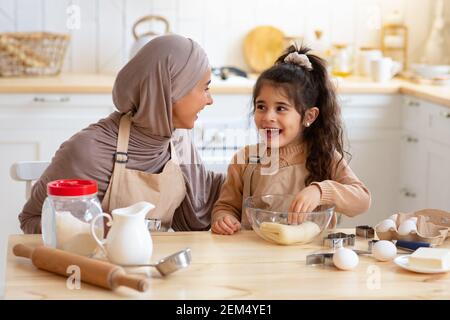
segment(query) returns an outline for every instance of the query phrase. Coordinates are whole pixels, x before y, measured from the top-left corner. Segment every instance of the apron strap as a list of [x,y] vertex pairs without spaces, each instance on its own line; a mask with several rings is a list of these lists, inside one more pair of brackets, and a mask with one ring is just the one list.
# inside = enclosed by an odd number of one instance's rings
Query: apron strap
[[130,133],[131,121],[131,114],[126,114],[121,117],[119,125],[119,130],[116,151],[114,156],[115,162],[115,166],[126,167],[126,163],[128,162],[128,146]]
[[244,206],[246,198],[252,196],[252,176],[258,165],[254,163],[248,163],[244,170],[243,177],[243,192],[241,210],[241,224],[244,229],[251,229],[251,226],[249,217],[247,217],[247,213],[245,212],[244,211],[245,206]]
[[252,177],[254,172],[256,168],[256,165],[254,164],[248,164],[244,170],[243,177],[244,186],[243,187],[243,200],[245,201],[246,198],[252,195],[251,188]]
[[[118,196],[121,194],[120,191],[121,187],[120,184],[122,175],[126,168],[126,165],[128,161],[128,143],[130,134],[131,120],[131,114],[126,114],[121,117],[119,124],[119,128],[117,144],[116,151],[114,155],[114,160],[115,160],[113,172],[111,180],[113,181],[111,188],[111,194]],[[110,202],[112,201],[117,202],[119,199],[111,199]]]
[[170,139],[170,147],[171,159],[174,163],[178,165],[180,164],[178,155],[177,155],[174,144],[173,145],[173,141],[174,140]]
[[252,183],[252,177],[257,165],[261,163],[262,155],[260,154],[260,150],[261,150],[259,145],[257,145],[252,149],[249,148],[249,154],[248,163],[244,170],[243,175],[243,202],[248,197],[252,195],[251,189]]

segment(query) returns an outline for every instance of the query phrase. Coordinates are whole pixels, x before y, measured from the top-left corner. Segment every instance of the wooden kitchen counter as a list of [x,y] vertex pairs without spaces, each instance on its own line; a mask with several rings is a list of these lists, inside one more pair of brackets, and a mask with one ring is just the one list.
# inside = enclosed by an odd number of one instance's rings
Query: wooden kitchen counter
[[67,73],[56,76],[36,77],[0,77],[0,93],[107,93],[111,94],[115,78],[114,76],[97,74],[71,74]]
[[[186,247],[190,247],[192,251],[192,263],[190,267],[177,272],[164,279],[153,269],[150,289],[144,293],[138,293],[128,288],[121,287],[112,292],[83,283],[80,289],[69,290],[66,286],[66,279],[35,268],[28,259],[13,257],[12,248],[17,242],[33,246],[41,244],[40,235],[14,235],[9,238],[5,292],[5,299],[450,299],[450,274],[417,274],[402,269],[391,262],[379,262],[368,256],[360,256],[360,263],[354,271],[339,271],[333,267],[317,266],[305,266],[305,256],[322,248],[317,243],[304,246],[280,246],[271,244],[261,239],[252,231],[245,231],[232,236],[220,236],[205,232],[153,233],[154,250],[153,261]],[[366,250],[367,240],[358,238],[356,247]],[[450,243],[448,239],[443,246],[450,247]],[[355,231],[351,229],[342,229],[347,233]]]
[[[32,77],[4,78],[0,77],[0,93],[111,93],[115,78],[115,75],[87,74],[70,74],[68,73],[53,77]],[[401,93],[424,99],[439,104],[450,107],[450,86],[437,86],[412,83],[401,79],[397,79],[384,83],[375,83],[366,78],[356,77],[350,77],[343,79],[333,79],[337,86],[338,93],[345,94],[392,94]],[[254,75],[252,75],[253,80],[249,80],[241,78],[232,78],[226,81],[221,81],[213,79],[211,86],[211,94],[251,94],[254,82]]]

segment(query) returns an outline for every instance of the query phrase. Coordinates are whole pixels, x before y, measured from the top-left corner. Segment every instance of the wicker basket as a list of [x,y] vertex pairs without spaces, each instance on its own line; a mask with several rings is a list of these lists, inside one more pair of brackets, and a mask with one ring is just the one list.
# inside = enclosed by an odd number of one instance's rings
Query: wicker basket
[[65,53],[70,39],[69,35],[44,32],[31,32],[27,33],[0,33],[0,76],[56,75],[60,73],[64,59]]

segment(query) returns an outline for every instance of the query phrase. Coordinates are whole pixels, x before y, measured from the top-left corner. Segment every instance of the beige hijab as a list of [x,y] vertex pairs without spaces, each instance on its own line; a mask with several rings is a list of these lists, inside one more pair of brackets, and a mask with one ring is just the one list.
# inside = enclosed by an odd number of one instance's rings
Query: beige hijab
[[50,165],[33,187],[31,197],[27,202],[19,216],[22,230],[26,233],[40,233],[40,225],[42,204],[46,196],[46,183],[58,179],[76,178],[97,180],[99,187],[98,199],[102,200],[108,186],[113,170],[113,159],[117,141],[119,120],[121,115],[131,111],[133,115],[129,143],[127,168],[152,173],[159,173],[170,158],[169,142],[173,136],[184,138],[174,140],[176,150],[190,150],[192,157],[180,165],[186,182],[186,197],[175,213],[172,227],[176,230],[205,230],[209,228],[212,207],[218,196],[224,177],[220,174],[207,171],[199,159],[195,148],[182,130],[174,130],[172,120],[172,104],[191,91],[209,68],[209,64],[206,54],[196,42],[178,35],[165,35],[156,38],[143,47],[134,58],[121,69],[116,79],[113,90],[113,101],[118,111],[79,132],[61,145]]

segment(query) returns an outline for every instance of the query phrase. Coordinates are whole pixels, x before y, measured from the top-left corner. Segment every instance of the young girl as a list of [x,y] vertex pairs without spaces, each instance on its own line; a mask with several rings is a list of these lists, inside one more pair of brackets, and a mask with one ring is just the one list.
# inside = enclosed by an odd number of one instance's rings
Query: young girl
[[[242,214],[243,202],[248,196],[271,194],[295,194],[296,196],[290,207],[290,212],[310,212],[320,205],[335,205],[335,210],[348,216],[355,216],[368,210],[371,200],[369,191],[351,170],[344,159],[343,142],[343,132],[335,90],[329,79],[324,60],[312,54],[308,54],[310,48],[291,46],[280,56],[272,67],[262,73],[256,82],[253,92],[253,108],[254,121],[260,133],[263,129],[265,143],[246,147],[235,155],[228,169],[227,177],[212,213],[212,232],[220,234],[231,235],[242,228],[252,229],[246,215]],[[255,149],[259,150],[263,149],[266,157],[276,153],[278,170],[271,174],[264,174],[265,164],[252,160]]]

